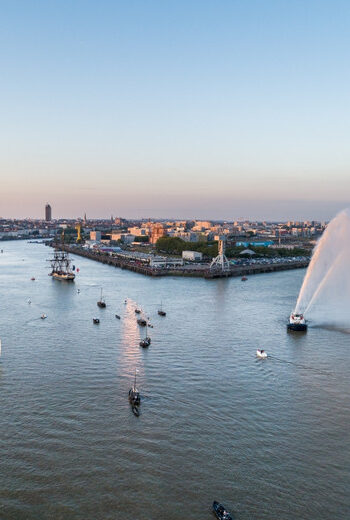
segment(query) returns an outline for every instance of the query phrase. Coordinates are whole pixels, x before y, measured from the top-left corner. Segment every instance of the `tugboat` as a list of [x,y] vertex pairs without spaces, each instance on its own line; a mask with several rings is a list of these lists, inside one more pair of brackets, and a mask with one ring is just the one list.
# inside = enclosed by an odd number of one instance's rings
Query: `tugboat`
[[70,281],[74,281],[75,275],[71,267],[71,261],[67,252],[59,249],[55,249],[54,253],[54,257],[50,260],[52,269],[51,273],[48,274],[57,280]]
[[166,312],[164,311],[162,307],[162,302],[160,308],[158,311],[158,315],[163,316],[163,317],[166,316]]
[[296,313],[292,312],[290,316],[289,322],[287,325],[287,330],[296,331],[307,331],[307,326],[306,321],[303,315],[303,314]]
[[102,288],[101,289],[101,294],[100,299],[97,303],[97,305],[101,308],[105,308],[106,306],[106,305],[105,301],[103,297]]
[[216,516],[219,520],[233,520],[233,519],[230,513],[226,510],[224,506],[216,501],[214,501],[213,504],[213,511]]
[[147,324],[146,326],[146,332],[145,337],[144,339],[140,341],[139,345],[144,348],[147,348],[151,343],[151,339],[147,334]]
[[147,326],[147,322],[146,320],[142,318],[138,318],[137,321],[138,325],[143,327]]
[[134,415],[139,416],[139,412],[138,407],[141,403],[141,399],[139,391],[137,390],[136,381],[136,368],[135,370],[135,375],[133,387],[129,390],[129,401],[131,405]]

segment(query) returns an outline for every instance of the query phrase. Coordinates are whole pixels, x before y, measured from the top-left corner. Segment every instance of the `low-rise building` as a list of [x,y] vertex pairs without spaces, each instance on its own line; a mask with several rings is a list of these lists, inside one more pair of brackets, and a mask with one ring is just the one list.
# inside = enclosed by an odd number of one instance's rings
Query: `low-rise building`
[[187,250],[182,252],[182,256],[183,260],[194,261],[201,261],[203,256],[201,252],[195,251],[189,251]]
[[182,266],[183,264],[183,260],[178,258],[173,258],[165,257],[155,256],[150,258],[149,265],[152,267],[171,267]]
[[90,240],[93,241],[100,241],[101,239],[101,231],[90,231]]

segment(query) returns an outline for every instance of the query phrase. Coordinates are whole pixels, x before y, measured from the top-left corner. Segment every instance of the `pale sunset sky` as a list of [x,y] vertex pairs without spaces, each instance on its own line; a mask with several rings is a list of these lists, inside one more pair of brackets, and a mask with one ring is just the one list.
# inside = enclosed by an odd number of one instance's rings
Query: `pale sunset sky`
[[5,217],[42,217],[46,201],[52,205],[53,217],[106,216],[231,219],[328,219],[350,203],[350,2],[337,0],[176,0],[100,0],[2,0],[0,4],[0,91],[1,107],[0,130],[0,216]]

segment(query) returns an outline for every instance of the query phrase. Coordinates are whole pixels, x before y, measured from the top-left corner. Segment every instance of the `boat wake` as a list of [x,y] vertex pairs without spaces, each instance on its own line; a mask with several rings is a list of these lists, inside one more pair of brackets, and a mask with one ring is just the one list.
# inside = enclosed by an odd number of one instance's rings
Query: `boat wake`
[[280,363],[292,365],[299,369],[311,371],[320,374],[330,376],[334,375],[333,372],[317,368],[311,366],[298,363],[274,356],[275,355],[269,355],[269,359],[276,361]]

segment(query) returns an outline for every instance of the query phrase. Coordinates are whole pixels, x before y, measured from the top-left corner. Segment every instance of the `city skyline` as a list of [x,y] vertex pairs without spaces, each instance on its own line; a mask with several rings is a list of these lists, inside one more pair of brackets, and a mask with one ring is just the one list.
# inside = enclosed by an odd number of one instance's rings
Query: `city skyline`
[[[290,207],[289,213],[286,212],[286,201],[279,201],[274,203],[274,207],[262,215],[257,213],[254,207],[256,201],[241,201],[240,203],[236,203],[232,211],[228,212],[226,216],[219,216],[207,211],[203,208],[202,213],[195,215],[187,214],[187,213],[176,215],[164,212],[156,214],[150,212],[146,214],[137,211],[132,208],[128,208],[123,212],[112,206],[110,211],[103,214],[92,214],[83,209],[80,214],[73,211],[67,214],[58,209],[53,205],[48,203],[39,208],[35,207],[33,214],[29,215],[19,212],[13,215],[0,215],[0,219],[25,220],[25,219],[42,220],[46,220],[43,215],[43,209],[46,213],[46,205],[50,206],[50,217],[54,220],[75,220],[79,219],[86,220],[107,220],[113,217],[115,218],[120,217],[132,220],[200,220],[223,221],[274,221],[278,222],[297,221],[308,221],[312,220],[321,221],[328,221],[335,216],[341,211],[347,208],[347,202],[333,204],[328,201],[324,203],[324,207],[323,211],[319,211],[316,206],[309,205],[308,210],[299,210],[304,201],[289,201]],[[281,208],[283,208],[283,217]]]
[[1,56],[3,75],[0,91],[3,100],[0,153],[2,179],[0,214],[5,217],[41,217],[42,200],[51,200],[56,217],[74,218],[87,212],[95,218],[114,213],[136,218],[287,219],[316,219],[327,220],[350,204],[350,154],[347,141],[350,119],[348,55],[350,7],[346,1],[296,3],[274,2],[223,2],[216,6],[209,2],[190,1],[165,6],[161,1],[132,4],[104,1],[102,7],[91,1],[78,1],[65,10],[58,2],[29,4],[4,1],[0,23],[3,40]]

